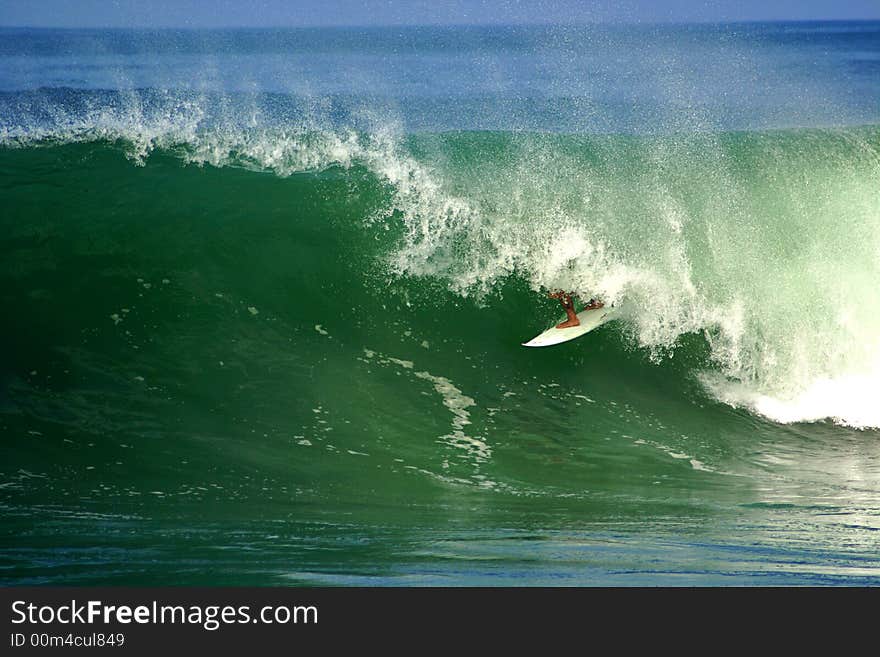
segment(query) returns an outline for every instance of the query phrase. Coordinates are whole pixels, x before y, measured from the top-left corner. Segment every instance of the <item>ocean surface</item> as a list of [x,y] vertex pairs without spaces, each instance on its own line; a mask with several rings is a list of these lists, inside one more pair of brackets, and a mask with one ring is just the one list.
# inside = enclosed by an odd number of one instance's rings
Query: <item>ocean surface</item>
[[[119,585],[878,585],[880,576],[880,22],[754,24],[162,31],[0,29],[0,584]],[[571,343],[544,350],[520,347],[563,314],[545,292],[558,287],[616,304],[621,318]]]

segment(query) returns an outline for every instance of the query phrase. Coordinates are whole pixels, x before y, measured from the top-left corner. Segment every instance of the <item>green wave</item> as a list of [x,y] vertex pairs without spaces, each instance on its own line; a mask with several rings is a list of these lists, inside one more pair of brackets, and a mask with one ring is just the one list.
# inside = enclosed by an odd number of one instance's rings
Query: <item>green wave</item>
[[125,136],[65,135],[0,150],[4,198],[2,279],[7,307],[15,309],[2,337],[8,348],[4,378],[19,383],[57,357],[55,386],[80,358],[112,380],[143,370],[200,373],[207,363],[228,362],[223,349],[243,349],[260,363],[283,362],[312,373],[344,352],[356,358],[366,349],[400,360],[415,360],[395,347],[408,344],[420,356],[447,364],[467,347],[504,372],[509,361],[523,358],[517,345],[552,322],[560,312],[541,290],[560,287],[622,305],[624,319],[580,341],[540,355],[530,366],[549,376],[559,368],[607,353],[606,364],[633,363],[632,378],[673,380],[684,396],[706,396],[783,421],[831,419],[854,426],[878,426],[872,402],[853,392],[878,377],[880,323],[874,286],[880,272],[880,128],[860,128],[669,136],[662,138],[511,133],[454,133],[395,136],[310,132],[207,134],[185,140],[155,139],[149,149]]

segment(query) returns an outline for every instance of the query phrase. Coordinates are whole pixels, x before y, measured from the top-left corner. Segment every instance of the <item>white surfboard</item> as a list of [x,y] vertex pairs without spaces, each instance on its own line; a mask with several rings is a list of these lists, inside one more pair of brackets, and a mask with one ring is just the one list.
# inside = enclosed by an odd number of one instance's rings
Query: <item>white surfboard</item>
[[[559,329],[554,326],[522,345],[528,347],[543,347],[555,345],[572,340],[585,334],[613,319],[617,309],[611,305],[596,309],[584,310],[577,314],[581,324],[577,326]],[[567,319],[563,317],[557,324]]]

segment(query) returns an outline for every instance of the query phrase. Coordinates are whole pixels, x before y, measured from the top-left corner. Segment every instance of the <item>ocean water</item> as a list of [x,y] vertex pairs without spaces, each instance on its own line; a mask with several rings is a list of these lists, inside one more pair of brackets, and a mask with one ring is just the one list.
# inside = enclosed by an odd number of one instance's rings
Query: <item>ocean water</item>
[[[3,584],[577,585],[880,584],[880,22],[758,24],[172,31],[2,29],[0,41],[0,578]],[[545,290],[561,287],[620,306],[620,319],[574,342],[541,351],[519,346],[562,315]]]

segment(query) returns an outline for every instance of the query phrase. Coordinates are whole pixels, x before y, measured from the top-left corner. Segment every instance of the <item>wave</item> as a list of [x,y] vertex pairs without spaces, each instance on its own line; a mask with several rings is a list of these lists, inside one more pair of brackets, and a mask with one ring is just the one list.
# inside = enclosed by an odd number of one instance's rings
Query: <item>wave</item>
[[287,114],[268,110],[264,100],[240,99],[225,110],[197,95],[127,92],[109,102],[104,95],[76,93],[76,103],[45,100],[57,91],[4,97],[0,141],[7,151],[77,143],[113,143],[138,165],[147,165],[152,154],[171,154],[192,165],[260,170],[282,177],[340,173],[351,180],[347,193],[354,198],[379,185],[383,194],[359,206],[364,229],[388,229],[381,261],[397,279],[441,282],[450,293],[491,305],[509,280],[519,280],[536,293],[558,287],[621,305],[625,319],[619,326],[631,348],[643,350],[656,362],[675,357],[689,334],[703,335],[709,356],[692,374],[717,401],[747,409],[778,422],[830,420],[856,428],[880,427],[880,408],[872,391],[880,389],[880,303],[875,292],[880,273],[880,127],[671,134],[659,136],[487,132],[407,133],[385,115],[360,107],[337,111],[316,105]]

